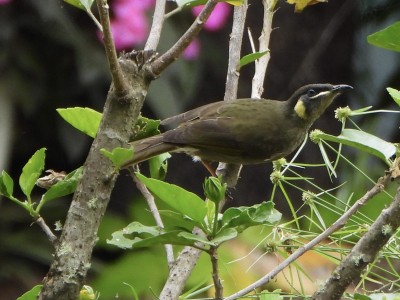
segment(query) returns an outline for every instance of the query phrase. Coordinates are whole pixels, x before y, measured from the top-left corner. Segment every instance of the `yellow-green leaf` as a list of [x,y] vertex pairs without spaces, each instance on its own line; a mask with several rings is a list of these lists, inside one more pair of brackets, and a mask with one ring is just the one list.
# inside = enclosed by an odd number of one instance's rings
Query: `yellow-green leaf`
[[57,109],[57,111],[61,116],[64,120],[77,129],[88,135],[93,138],[96,136],[99,126],[101,120],[102,114],[90,108],[84,107],[86,108],[80,107],[75,107],[73,108]]

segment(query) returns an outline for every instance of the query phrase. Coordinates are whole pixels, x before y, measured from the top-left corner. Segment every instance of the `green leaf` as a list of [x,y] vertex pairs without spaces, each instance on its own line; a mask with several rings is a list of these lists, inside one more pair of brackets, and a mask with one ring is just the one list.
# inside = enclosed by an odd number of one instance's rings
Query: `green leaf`
[[80,0],[64,0],[64,2],[65,2],[80,9],[85,10],[86,10],[84,6],[82,4]]
[[51,200],[65,196],[74,192],[76,188],[78,182],[82,176],[83,171],[83,167],[81,167],[71,172],[62,180],[51,186],[43,196],[41,200],[43,203],[42,205],[47,202]]
[[0,176],[0,194],[5,196],[8,197],[12,196],[13,192],[14,183],[13,180],[6,171],[3,170]]
[[172,208],[175,211],[187,216],[200,224],[202,223],[207,212],[206,206],[204,201],[196,195],[190,192],[183,189],[178,186],[154,179],[148,178],[139,173],[135,173],[139,180],[144,183],[151,192],[162,201]]
[[151,136],[155,135],[160,134],[160,130],[158,129],[161,122],[160,120],[156,120],[147,118],[140,116],[136,125],[136,129],[135,130],[137,133],[134,139],[134,140],[138,140]]
[[281,213],[275,209],[273,202],[269,201],[267,202],[263,202],[250,207],[233,207],[228,209],[223,213],[222,220],[222,229],[231,228],[235,228],[239,232],[251,226],[265,224],[269,223],[270,224],[278,222],[281,218]]
[[164,153],[154,157],[149,160],[149,167],[151,179],[152,178],[160,180],[164,180],[167,172],[168,166],[168,159],[172,156],[168,153]]
[[[190,7],[202,5],[206,4],[207,0],[175,0],[178,6],[186,6]],[[239,6],[243,4],[243,0],[219,0],[219,2],[225,2],[232,5],[237,6]]]
[[337,175],[333,165],[332,165],[328,155],[327,154],[323,145],[323,143],[318,143],[318,145],[326,167],[329,175],[331,176],[331,173],[336,179],[337,177]]
[[260,58],[270,52],[269,51],[268,49],[267,51],[251,53],[251,54],[246,55],[240,59],[239,65],[239,69],[240,69],[244,66],[255,61],[256,60]]
[[400,91],[393,88],[388,87],[387,90],[390,95],[397,104],[398,105],[400,106]]
[[393,144],[385,141],[373,135],[359,130],[351,129],[343,129],[342,133],[338,136],[334,136],[324,133],[319,134],[319,137],[324,140],[340,143],[344,144],[376,156],[382,160],[389,165],[389,160],[396,152],[396,146]]
[[100,152],[112,161],[113,164],[116,169],[120,169],[125,163],[133,159],[134,153],[134,149],[123,148],[117,147],[110,152],[105,149],[100,149]]
[[94,1],[95,0],[63,0],[67,3],[78,8],[83,10],[88,11],[90,10],[92,5]]
[[238,234],[238,231],[234,228],[226,228],[222,230],[209,242],[219,245],[224,242],[232,239],[236,238]]
[[163,217],[164,225],[165,227],[169,227],[173,226],[177,228],[183,229],[191,232],[195,226],[198,226],[198,222],[196,222],[182,214],[181,213],[169,210],[159,210],[160,215]]
[[118,246],[119,248],[126,249],[131,249],[134,242],[134,239],[130,239],[125,237],[124,235],[135,233],[135,235],[141,234],[143,233],[147,233],[153,236],[157,236],[160,232],[157,226],[146,226],[138,222],[132,222],[121,230],[117,231],[112,234],[112,239],[107,241],[108,244],[112,244]]
[[284,298],[281,294],[282,291],[279,289],[275,289],[277,290],[271,291],[266,290],[262,291],[258,294],[259,300],[284,300]]
[[[121,230],[114,232],[111,240],[107,240],[107,243],[115,245],[123,249],[127,249],[143,247],[147,247],[159,244],[190,245],[192,245],[196,242],[200,242],[210,244],[208,240],[199,236],[183,230],[169,229],[164,229],[157,226],[147,226],[137,222],[133,222]],[[126,236],[132,234],[132,238]]]
[[371,300],[371,298],[365,295],[356,293],[353,295],[354,299],[355,300]]
[[36,300],[42,288],[42,285],[36,285],[30,290],[25,293],[16,299],[19,300]]
[[36,151],[23,168],[22,174],[19,179],[19,184],[24,194],[30,199],[30,195],[33,188],[36,182],[40,175],[43,171],[44,167],[45,153],[45,148]]
[[93,138],[96,136],[99,126],[101,120],[102,114],[90,108],[75,107],[75,108],[56,109],[61,116],[64,120],[77,129],[88,135]]
[[400,52],[400,21],[399,21],[384,29],[368,36],[367,38],[368,42],[369,43],[375,46],[383,48],[389,50]]
[[94,1],[95,0],[80,0],[81,4],[87,9],[85,10],[90,10],[92,5]]
[[369,299],[374,300],[399,300],[400,298],[400,294],[398,293],[373,293],[369,295]]

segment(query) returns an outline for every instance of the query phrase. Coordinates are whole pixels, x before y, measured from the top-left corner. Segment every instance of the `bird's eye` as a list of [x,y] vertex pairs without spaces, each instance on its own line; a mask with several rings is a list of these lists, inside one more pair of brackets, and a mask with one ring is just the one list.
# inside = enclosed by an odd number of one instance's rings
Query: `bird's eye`
[[315,90],[313,89],[309,89],[307,92],[307,96],[310,97],[317,95],[316,94]]

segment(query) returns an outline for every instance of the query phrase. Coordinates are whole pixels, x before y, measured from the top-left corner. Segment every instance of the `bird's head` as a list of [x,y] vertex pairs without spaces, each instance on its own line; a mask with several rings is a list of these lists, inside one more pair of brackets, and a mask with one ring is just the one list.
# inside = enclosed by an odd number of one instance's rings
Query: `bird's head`
[[323,114],[327,107],[331,104],[335,97],[336,97],[346,90],[352,89],[352,87],[348,85],[340,84],[342,85],[322,84],[312,84],[301,87],[297,90],[288,100],[292,109],[293,109],[295,114],[301,119],[311,124]]

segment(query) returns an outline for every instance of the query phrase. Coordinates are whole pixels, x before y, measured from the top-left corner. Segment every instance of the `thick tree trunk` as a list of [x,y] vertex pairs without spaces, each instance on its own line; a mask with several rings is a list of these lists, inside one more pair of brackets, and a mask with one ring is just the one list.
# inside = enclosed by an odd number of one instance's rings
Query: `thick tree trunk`
[[127,54],[119,60],[125,79],[129,89],[125,95],[117,95],[112,84],[109,91],[105,105],[103,116],[97,136],[94,140],[84,166],[83,176],[78,185],[71,204],[61,237],[56,248],[54,260],[47,275],[44,280],[44,286],[38,299],[49,300],[76,299],[83,284],[90,265],[91,254],[97,240],[97,232],[100,222],[108,204],[117,176],[110,160],[100,153],[100,149],[104,148],[110,151],[117,147],[128,147],[127,143],[134,133],[134,127],[144,100],[151,78],[147,72],[146,53],[138,52],[131,54]]

